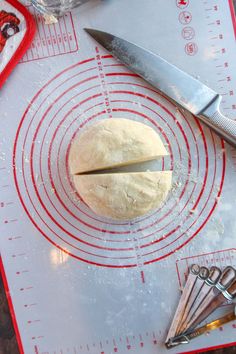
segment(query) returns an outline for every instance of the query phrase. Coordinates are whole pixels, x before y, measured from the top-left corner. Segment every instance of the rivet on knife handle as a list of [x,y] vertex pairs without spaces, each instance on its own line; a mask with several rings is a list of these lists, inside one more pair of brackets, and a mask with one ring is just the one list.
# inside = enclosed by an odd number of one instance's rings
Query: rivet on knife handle
[[211,128],[222,137],[222,138],[235,147],[236,147],[236,122],[233,120],[226,117],[222,114],[220,112],[219,107],[222,97],[219,95],[216,100],[212,103],[211,102],[210,106],[199,115],[198,116],[201,120]]

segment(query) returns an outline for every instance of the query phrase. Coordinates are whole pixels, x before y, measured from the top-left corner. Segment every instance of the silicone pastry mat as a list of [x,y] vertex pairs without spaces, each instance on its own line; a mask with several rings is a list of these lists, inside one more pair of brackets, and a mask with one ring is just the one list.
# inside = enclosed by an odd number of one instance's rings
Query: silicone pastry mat
[[[39,15],[35,14],[38,32],[28,51],[3,88],[0,99],[1,122],[0,139],[0,206],[2,271],[4,275],[18,340],[22,353],[144,353],[165,353],[164,341],[176,307],[187,266],[193,262],[221,265],[236,264],[235,253],[236,154],[234,150],[187,112],[179,110],[168,100],[114,59],[83,31],[83,27],[94,27],[114,33],[154,51],[196,77],[223,95],[222,110],[231,119],[236,118],[236,104],[235,19],[233,2],[224,0],[193,1],[129,0],[92,1],[60,19],[58,23],[46,26]],[[165,162],[165,169],[173,169],[174,178],[172,192],[166,204],[159,210],[131,223],[113,222],[96,216],[75,196],[67,170],[67,154],[71,139],[79,128],[84,129],[95,121],[109,117],[123,117],[144,122],[158,131],[170,152],[170,159]],[[235,341],[235,324],[231,323],[205,337],[194,339],[191,344],[177,348],[179,352],[227,345]]]

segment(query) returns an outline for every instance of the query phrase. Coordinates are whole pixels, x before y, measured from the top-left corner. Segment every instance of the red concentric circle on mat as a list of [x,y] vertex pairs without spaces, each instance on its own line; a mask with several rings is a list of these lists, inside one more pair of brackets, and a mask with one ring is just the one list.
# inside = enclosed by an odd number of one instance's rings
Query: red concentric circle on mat
[[[182,247],[196,236],[209,219],[215,208],[223,186],[225,170],[225,155],[222,141],[199,123],[194,117],[177,109],[169,100],[158,93],[146,83],[109,56],[104,56],[101,63],[92,58],[71,66],[54,77],[39,90],[27,108],[19,125],[15,141],[13,160],[15,184],[22,204],[31,221],[43,236],[54,245],[79,260],[96,265],[110,267],[133,267],[140,263],[148,264],[166,257]],[[71,142],[78,131],[82,131],[95,122],[113,116],[127,118],[143,122],[157,131],[170,153],[170,157],[163,159],[161,166],[162,170],[173,170],[173,188],[165,204],[158,210],[142,218],[129,222],[112,221],[95,215],[80,199],[74,190],[68,170],[67,161]]]

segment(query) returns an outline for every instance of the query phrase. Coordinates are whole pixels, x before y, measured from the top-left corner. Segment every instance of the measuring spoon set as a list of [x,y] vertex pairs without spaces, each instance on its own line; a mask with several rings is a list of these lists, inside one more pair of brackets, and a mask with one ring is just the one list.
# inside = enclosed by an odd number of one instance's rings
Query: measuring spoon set
[[192,264],[189,270],[189,274],[168,333],[165,344],[167,348],[171,348],[180,344],[186,344],[192,339],[211,330],[218,328],[223,325],[223,324],[236,319],[236,313],[235,309],[226,315],[201,327],[196,328],[202,322],[219,307],[225,303],[232,303],[236,295],[236,271],[232,266],[228,266],[222,270],[214,265],[209,269],[204,266],[201,267],[196,264]]

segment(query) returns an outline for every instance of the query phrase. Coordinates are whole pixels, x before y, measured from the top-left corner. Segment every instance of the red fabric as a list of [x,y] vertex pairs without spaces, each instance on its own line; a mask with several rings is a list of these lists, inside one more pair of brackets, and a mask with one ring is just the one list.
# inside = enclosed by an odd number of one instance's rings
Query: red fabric
[[25,19],[26,27],[26,31],[24,36],[15,52],[5,67],[0,75],[0,89],[6,80],[10,73],[19,61],[24,54],[28,48],[33,39],[35,32],[36,28],[34,20],[32,16],[26,8],[16,0],[6,0],[6,1],[19,11],[23,16]]

